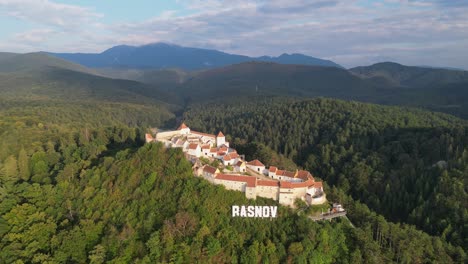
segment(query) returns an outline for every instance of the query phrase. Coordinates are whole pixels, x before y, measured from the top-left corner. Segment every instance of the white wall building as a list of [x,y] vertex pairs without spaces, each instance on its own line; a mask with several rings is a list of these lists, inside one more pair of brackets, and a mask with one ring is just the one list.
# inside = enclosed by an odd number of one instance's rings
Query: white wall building
[[258,160],[257,159],[252,161],[251,161],[246,164],[247,168],[248,168],[258,173],[264,173],[265,167],[265,165]]

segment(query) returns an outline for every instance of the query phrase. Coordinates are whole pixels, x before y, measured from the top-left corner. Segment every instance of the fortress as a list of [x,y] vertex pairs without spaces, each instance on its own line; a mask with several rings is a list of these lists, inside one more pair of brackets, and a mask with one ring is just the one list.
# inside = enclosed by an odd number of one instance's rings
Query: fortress
[[[263,197],[273,199],[277,201],[282,205],[293,206],[296,199],[302,200],[309,204],[322,204],[326,202],[326,195],[323,190],[323,185],[321,181],[316,181],[310,172],[302,170],[291,171],[281,170],[274,166],[266,168],[264,164],[258,160],[246,162],[244,156],[237,153],[235,149],[231,148],[225,138],[224,134],[220,132],[216,135],[203,133],[191,130],[189,127],[182,123],[178,129],[174,131],[157,132],[154,137],[150,134],[146,134],[146,143],[161,142],[166,148],[181,148],[188,158],[194,165],[194,174],[207,180],[214,184],[224,185],[226,189],[244,192],[247,198],[255,199],[257,197]],[[213,161],[218,161],[219,166],[215,167],[205,164],[209,160],[213,166]]]

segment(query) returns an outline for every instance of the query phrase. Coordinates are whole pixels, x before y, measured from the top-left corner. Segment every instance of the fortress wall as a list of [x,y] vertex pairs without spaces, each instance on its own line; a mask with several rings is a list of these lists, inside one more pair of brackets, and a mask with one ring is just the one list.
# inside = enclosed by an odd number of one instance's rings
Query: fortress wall
[[275,186],[258,186],[257,184],[256,190],[257,196],[267,198],[273,199],[277,201],[278,201],[279,189],[279,187]]
[[229,190],[234,190],[238,191],[245,192],[246,187],[246,183],[244,182],[233,181],[216,179],[215,177],[214,182],[215,184],[219,184],[223,185]]

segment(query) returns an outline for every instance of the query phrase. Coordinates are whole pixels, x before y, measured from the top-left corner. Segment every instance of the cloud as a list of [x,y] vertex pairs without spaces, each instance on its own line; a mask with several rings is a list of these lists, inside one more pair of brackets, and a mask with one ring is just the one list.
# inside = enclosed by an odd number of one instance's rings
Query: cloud
[[42,25],[54,27],[69,31],[80,28],[94,22],[96,18],[102,17],[102,15],[95,12],[89,8],[78,6],[58,3],[47,0],[0,0],[0,12],[7,16],[14,17],[18,19],[27,21]]
[[42,28],[44,29],[37,29],[29,30],[25,32],[15,34],[13,38],[15,42],[19,42],[25,44],[38,45],[43,42],[51,38],[52,36],[57,34],[58,32],[55,30],[47,28]]
[[[15,1],[0,0],[0,9],[18,18],[34,22],[42,26],[34,30],[15,35],[13,39],[19,42],[23,41],[32,43],[39,40],[42,33],[61,41],[54,43],[46,42],[49,48],[58,51],[101,51],[114,45],[121,44],[139,45],[161,41],[187,46],[218,49],[226,52],[256,56],[296,52],[333,60],[346,66],[353,66],[392,59],[402,63],[417,65],[421,64],[459,67],[468,68],[468,56],[465,51],[468,44],[468,5],[463,1],[386,0],[381,2],[349,0],[263,0],[253,1],[231,0],[178,0],[185,10],[168,10],[159,16],[135,22],[117,22],[110,24],[101,24],[99,19],[102,15],[97,13],[91,8],[60,4],[49,1]],[[25,3],[30,3],[33,7],[24,8]],[[40,7],[42,3],[48,7]]]

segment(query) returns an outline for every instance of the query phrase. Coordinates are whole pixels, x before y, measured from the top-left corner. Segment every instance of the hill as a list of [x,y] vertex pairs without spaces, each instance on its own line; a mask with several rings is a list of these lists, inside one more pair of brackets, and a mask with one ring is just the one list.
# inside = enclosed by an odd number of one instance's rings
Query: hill
[[162,104],[179,104],[177,97],[157,87],[130,80],[111,79],[97,75],[95,71],[67,61],[50,56],[44,53],[31,53],[11,56],[0,61],[0,98],[7,99],[19,99],[64,100],[68,101],[91,100],[113,102],[123,102],[145,104],[157,103]]
[[412,88],[421,88],[432,87],[450,83],[468,82],[468,72],[460,70],[446,69],[424,67],[406,66],[397,63],[389,62],[383,62],[368,66],[355,67],[350,69],[351,72],[361,77],[365,78],[382,77],[386,79],[391,83],[397,86]]
[[[326,179],[332,187],[325,186],[329,200],[344,202],[354,227],[345,219],[333,222],[316,223],[291,208],[279,207],[279,219],[239,219],[229,217],[232,204],[274,205],[274,201],[266,199],[248,200],[240,193],[224,189],[193,176],[191,166],[180,150],[166,149],[157,144],[142,146],[144,134],[150,126],[165,127],[173,125],[176,114],[180,114],[179,103],[166,88],[133,81],[107,78],[49,61],[46,56],[15,72],[0,72],[0,249],[0,263],[106,263],[164,263],[168,262],[235,263],[285,263],[289,262],[344,263],[424,262],[465,263],[466,259],[463,228],[466,193],[463,189],[462,172],[466,170],[466,134],[463,121],[450,116],[402,108],[377,106],[332,100],[301,101],[286,98],[287,86],[297,95],[314,93],[307,76],[329,79],[359,94],[367,94],[374,86],[361,86],[364,81],[344,70],[324,71],[324,67],[313,67],[267,63],[253,63],[219,69],[219,73],[201,72],[186,76],[176,71],[148,71],[147,79],[158,75],[155,82],[177,83],[171,89],[204,101],[200,104],[189,104],[184,116],[190,125],[203,131],[224,128],[233,138],[233,144],[241,144],[248,155],[261,157],[286,167],[299,165],[313,172],[316,177]],[[249,89],[242,91],[247,96],[236,101],[229,97],[229,87],[224,87],[225,79],[245,87],[258,80],[257,75],[269,86],[259,86],[258,91],[272,85],[281,98],[269,100],[259,96],[249,100]],[[215,103],[194,95],[207,87],[225,101]],[[340,93],[325,81],[318,88],[319,92]],[[391,223],[354,199],[365,201],[370,207],[398,223]],[[443,159],[448,164],[447,171],[432,164]],[[186,83],[199,83],[197,91],[190,91]],[[295,90],[292,85],[296,80],[303,84]],[[412,223],[427,233],[405,223]],[[242,144],[256,140],[261,143]]]
[[[243,143],[255,141],[265,145],[313,173],[314,177],[319,177],[332,186],[338,188],[343,192],[339,199],[345,200],[348,195],[362,202],[391,221],[411,223],[433,235],[445,237],[450,243],[466,248],[468,244],[464,223],[468,220],[466,215],[468,194],[463,186],[468,168],[468,122],[449,115],[407,108],[383,106],[327,99],[301,100],[278,97],[253,100],[215,101],[192,105],[184,114],[184,119],[191,128],[203,131],[229,131],[235,148],[242,149]],[[356,219],[351,212],[350,219]]]
[[[277,219],[259,219],[231,218],[230,207],[235,204],[264,205],[277,205],[270,199],[247,200],[242,193],[225,189],[193,176],[191,165],[179,149],[166,149],[160,144],[142,145],[146,125],[139,126],[142,116],[129,116],[125,104],[117,103],[123,111],[107,114],[109,118],[103,119],[99,111],[91,111],[98,102],[91,102],[81,109],[74,109],[75,105],[58,105],[53,109],[44,109],[41,105],[15,105],[7,100],[8,105],[0,103],[0,221],[0,263],[24,262],[81,263],[130,263],[187,263],[191,262],[208,263],[256,263],[260,262],[277,263],[297,262],[332,263],[379,263],[394,262],[417,263],[465,263],[467,258],[463,248],[446,242],[454,239],[453,231],[444,236],[431,236],[408,224],[388,222],[364,205],[343,194],[343,190],[326,186],[328,199],[345,203],[353,228],[345,218],[330,222],[314,222],[298,211],[279,206]],[[309,127],[299,138],[313,138],[325,142],[336,135],[350,140],[368,124],[366,117],[370,117],[372,125],[379,129],[383,117],[386,125],[397,126],[408,121],[411,125],[459,125],[453,117],[420,111],[409,114],[407,109],[389,108],[329,100],[295,104],[293,100],[279,98],[280,106],[273,102],[259,103],[252,101],[241,110],[245,102],[234,104],[205,105],[205,114],[218,119],[227,110],[244,112],[245,116],[224,116],[220,125],[241,121],[232,135],[241,135],[239,131],[269,135],[267,124],[276,135],[278,125],[284,128],[283,138],[296,147],[296,142],[289,137],[301,128]],[[340,141],[335,139],[336,146],[331,152],[320,146],[320,152],[324,152],[322,165],[337,167],[334,160],[361,161],[361,156],[344,158],[334,152],[342,147],[351,154],[358,155]],[[138,127],[127,127],[119,121],[131,117]],[[316,177],[328,177],[321,167],[313,170]],[[458,181],[447,181],[447,192],[459,185]],[[352,146],[361,152],[366,143],[359,141]],[[427,222],[445,216],[435,212]],[[186,114],[197,120],[194,107]],[[214,118],[206,121],[211,130],[218,126],[212,126]],[[458,216],[457,204],[453,204],[452,214]],[[272,116],[278,119],[276,124],[267,122]],[[339,126],[327,132],[334,125],[342,125],[346,130],[341,131]],[[390,192],[385,197],[394,198],[396,193]],[[96,121],[97,126],[90,126],[89,121]],[[252,130],[249,125],[262,124]],[[453,216],[450,221],[463,221]],[[347,129],[351,129],[350,137],[346,137]],[[401,154],[395,145],[395,155]],[[101,120],[107,120],[103,125],[98,125]],[[324,160],[329,153],[330,162]],[[419,116],[423,120],[412,120]]]
[[4,53],[0,54],[0,73],[8,73],[29,72],[36,71],[36,72],[49,70],[52,68],[57,68],[69,70],[79,72],[93,74],[97,73],[95,71],[69,61],[54,57],[42,52],[35,53],[18,54],[10,53]]
[[244,96],[246,97],[275,95],[301,97],[326,97],[382,104],[419,107],[454,114],[460,117],[468,118],[468,99],[467,72],[402,66],[398,64],[384,64],[375,66],[377,70],[372,71],[365,68],[347,70],[331,67],[326,67],[299,65],[288,65],[259,62],[248,62],[194,73],[181,84],[177,85],[174,90],[191,102],[197,102],[206,100]]
[[180,85],[197,72],[190,72],[179,69],[136,69],[114,68],[100,68],[95,70],[99,72],[99,74],[110,78],[132,80],[148,84],[157,85],[161,87],[172,87],[176,85]]
[[178,68],[186,70],[193,70],[213,68],[249,61],[270,61],[278,63],[315,65],[337,67],[342,67],[335,63],[299,54],[284,54],[278,57],[261,57],[257,58],[226,53],[214,50],[186,47],[163,43],[155,43],[136,47],[124,45],[113,47],[99,54],[69,53],[48,53],[50,54],[88,67],[97,68],[120,68],[118,67],[145,69],[151,68],[155,69],[168,68]]
[[204,71],[197,74],[190,78],[180,86],[180,93],[186,97],[190,97],[193,101],[204,100],[223,97],[242,96],[253,96],[257,95],[262,96],[273,95],[304,96],[308,97],[319,96],[327,96],[350,99],[363,100],[374,97],[378,94],[385,97],[386,90],[377,91],[377,86],[372,83],[357,77],[345,70],[333,67],[328,67],[297,65],[290,65],[262,62],[248,62]]

